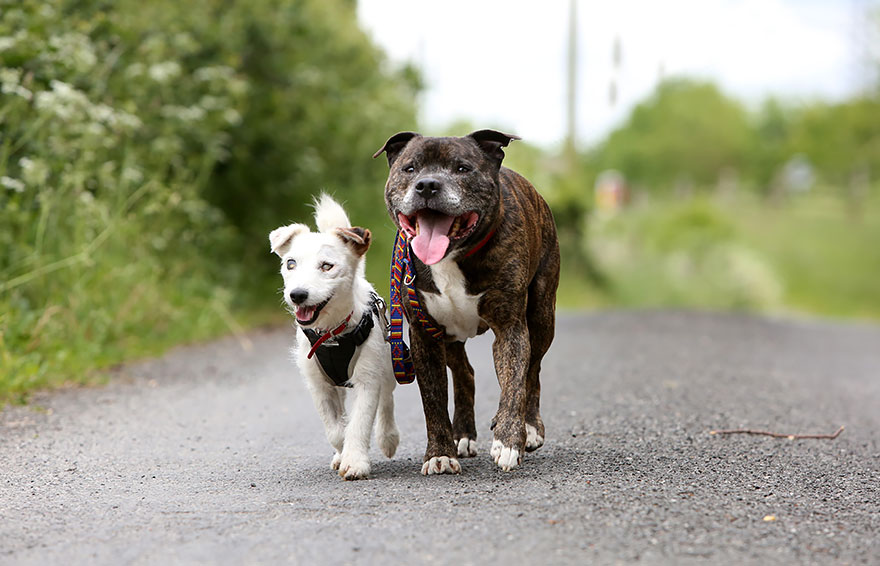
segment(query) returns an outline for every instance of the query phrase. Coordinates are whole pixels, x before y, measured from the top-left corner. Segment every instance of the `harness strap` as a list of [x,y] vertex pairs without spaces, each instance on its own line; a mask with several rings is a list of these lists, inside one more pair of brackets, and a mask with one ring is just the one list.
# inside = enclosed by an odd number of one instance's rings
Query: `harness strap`
[[[345,323],[333,330],[323,334],[310,329],[302,329],[312,346],[309,356],[310,360],[314,353],[319,366],[327,378],[337,386],[350,387],[349,378],[350,366],[358,348],[367,340],[374,325],[374,314],[381,321],[384,317],[384,301],[375,293],[371,291],[369,308],[365,312],[355,327],[342,333],[341,328],[345,329]],[[328,342],[331,335],[335,339]],[[348,315],[347,323],[352,315]]]
[[318,338],[316,342],[314,342],[307,356],[308,359],[311,359],[319,347],[327,340],[342,333],[346,328],[353,314],[352,311],[339,326],[334,329],[328,331]]

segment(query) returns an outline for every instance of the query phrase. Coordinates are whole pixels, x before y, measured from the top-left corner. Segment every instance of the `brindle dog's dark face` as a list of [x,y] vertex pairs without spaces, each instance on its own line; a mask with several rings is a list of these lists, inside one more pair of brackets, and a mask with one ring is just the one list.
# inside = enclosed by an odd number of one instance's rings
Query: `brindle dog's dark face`
[[404,132],[393,135],[373,157],[386,153],[390,169],[385,191],[385,199],[388,212],[403,233],[410,239],[413,251],[424,263],[430,265],[438,262],[458,248],[468,248],[471,240],[485,233],[494,219],[500,203],[498,176],[504,154],[502,148],[517,137],[490,130],[481,130],[464,137],[425,137],[413,132]]

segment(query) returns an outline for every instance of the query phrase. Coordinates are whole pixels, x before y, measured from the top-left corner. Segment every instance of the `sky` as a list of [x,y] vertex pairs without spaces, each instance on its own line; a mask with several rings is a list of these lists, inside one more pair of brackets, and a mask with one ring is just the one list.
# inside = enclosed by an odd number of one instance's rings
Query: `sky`
[[[770,95],[797,102],[819,99],[840,100],[863,86],[868,27],[864,22],[865,7],[877,0],[621,0],[613,1],[577,0],[578,54],[576,125],[578,144],[584,147],[599,141],[626,118],[633,105],[649,96],[661,77],[688,76],[713,80],[727,93],[754,107]],[[533,143],[552,147],[565,137],[566,63],[569,0],[358,0],[358,16],[364,28],[395,65],[409,61],[421,69],[427,86],[420,100],[420,123],[430,134],[461,118],[479,127],[492,127],[516,134]],[[619,38],[622,59],[617,70],[611,62],[615,38]],[[614,105],[608,100],[611,81],[616,80],[618,96]]]

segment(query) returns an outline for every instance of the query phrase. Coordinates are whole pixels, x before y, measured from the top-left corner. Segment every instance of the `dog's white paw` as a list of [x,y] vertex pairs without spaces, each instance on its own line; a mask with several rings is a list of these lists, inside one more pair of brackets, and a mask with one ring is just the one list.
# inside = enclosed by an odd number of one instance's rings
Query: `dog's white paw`
[[389,458],[393,457],[399,444],[399,433],[396,427],[379,434],[378,442],[379,446],[383,454]]
[[504,446],[502,442],[498,440],[494,440],[490,452],[494,461],[503,471],[510,471],[520,465],[522,457],[517,449]]
[[537,429],[533,425],[526,424],[526,432],[527,434],[525,450],[530,451],[536,450],[542,446],[543,446],[544,440],[543,436],[539,435]]
[[444,456],[440,457],[434,457],[423,464],[421,472],[423,475],[446,474],[457,474],[461,472],[461,468],[457,459]]
[[458,442],[457,447],[457,453],[459,457],[473,457],[477,455],[477,445],[475,440],[472,440],[466,437],[462,437]]
[[366,455],[346,453],[343,451],[339,467],[339,475],[346,480],[354,480],[365,479],[369,476],[370,470],[370,462]]
[[339,470],[340,465],[341,461],[341,454],[337,451],[332,458],[331,463],[331,468],[334,470]]

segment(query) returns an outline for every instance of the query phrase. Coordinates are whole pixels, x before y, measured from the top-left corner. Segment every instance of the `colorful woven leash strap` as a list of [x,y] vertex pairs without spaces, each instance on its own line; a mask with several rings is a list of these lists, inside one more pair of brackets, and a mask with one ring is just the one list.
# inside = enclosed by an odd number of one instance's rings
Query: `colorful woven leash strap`
[[415,373],[410,351],[403,338],[403,319],[406,313],[402,300],[402,290],[405,285],[407,292],[407,298],[416,318],[428,334],[436,339],[441,339],[445,333],[445,329],[437,327],[428,317],[419,300],[418,296],[412,283],[414,279],[409,256],[409,244],[402,234],[398,231],[391,262],[390,285],[390,307],[389,340],[391,345],[393,370],[397,382],[401,384],[408,384],[413,382],[415,378]]

